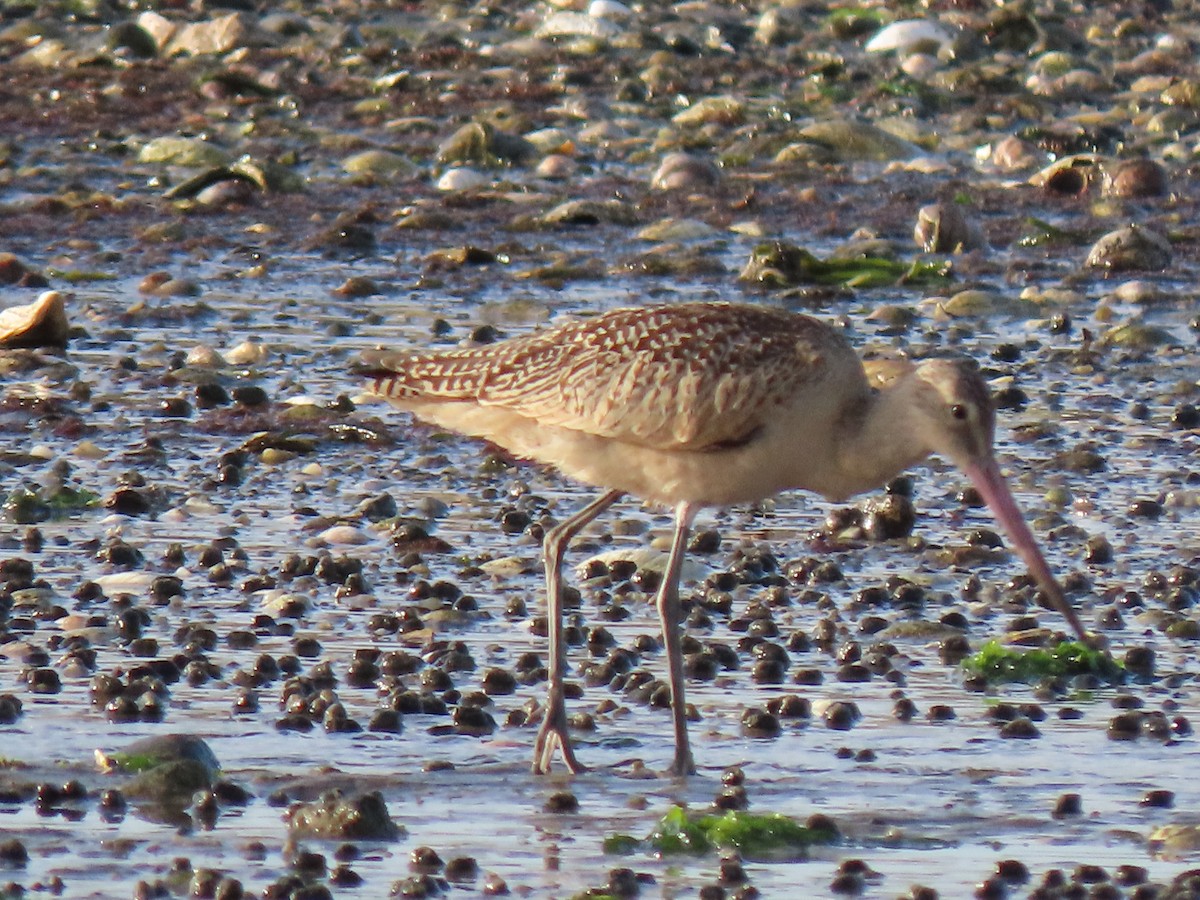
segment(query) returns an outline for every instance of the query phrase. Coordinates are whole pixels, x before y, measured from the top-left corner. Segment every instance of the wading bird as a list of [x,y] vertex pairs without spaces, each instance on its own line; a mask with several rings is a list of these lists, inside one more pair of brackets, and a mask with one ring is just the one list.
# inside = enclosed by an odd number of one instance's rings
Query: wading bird
[[882,387],[873,387],[859,358],[839,331],[809,316],[747,304],[695,302],[668,306],[617,309],[493,344],[459,349],[383,351],[367,354],[362,369],[375,393],[423,420],[494,443],[521,457],[553,466],[571,478],[604,489],[603,494],[545,533],[544,550],[550,636],[547,707],[534,747],[533,772],[547,772],[557,748],[571,773],[582,770],[569,741],[565,703],[562,562],[568,542],[626,493],[674,508],[675,530],[657,601],[669,672],[675,743],[671,772],[682,775],[695,771],[687,731],[680,629],[679,579],[690,527],[700,509],[759,501],[788,489],[804,489],[837,501],[876,487],[934,452],[954,463],[975,484],[1041,588],[1082,641],[1088,635],[1058,585],[1010,493],[993,456],[994,413],[989,388],[972,363],[959,359],[933,359],[910,367]]

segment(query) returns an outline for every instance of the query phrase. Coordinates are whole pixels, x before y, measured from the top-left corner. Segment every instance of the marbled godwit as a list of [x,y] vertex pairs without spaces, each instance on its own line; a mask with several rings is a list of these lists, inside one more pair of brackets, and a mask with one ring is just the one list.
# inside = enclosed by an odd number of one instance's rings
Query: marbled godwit
[[806,489],[836,501],[876,487],[934,452],[954,462],[975,484],[1037,581],[1081,640],[1088,636],[1061,591],[1009,491],[993,457],[994,412],[988,387],[971,362],[938,358],[911,367],[880,389],[873,389],[856,354],[838,331],[808,316],[756,306],[721,303],[689,303],[672,306],[620,309],[487,346],[444,350],[416,350],[367,354],[365,372],[377,394],[426,421],[492,442],[607,492],[545,533],[544,550],[550,632],[549,683],[545,716],[535,742],[533,772],[546,772],[558,747],[570,772],[582,771],[569,742],[565,706],[561,568],[568,541],[623,495],[630,494],[675,508],[675,532],[657,600],[669,671],[676,748],[671,772],[682,775],[695,771],[687,734],[678,581],[690,527],[700,508],[757,501],[788,489]]

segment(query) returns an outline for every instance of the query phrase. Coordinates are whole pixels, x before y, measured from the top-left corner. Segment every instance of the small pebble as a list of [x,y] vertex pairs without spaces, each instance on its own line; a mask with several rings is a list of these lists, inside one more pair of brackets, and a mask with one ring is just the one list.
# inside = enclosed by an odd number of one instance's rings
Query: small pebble
[[1058,819],[1079,816],[1083,813],[1081,795],[1077,793],[1063,793],[1056,801],[1052,811],[1052,817]]
[[545,812],[560,814],[571,814],[579,812],[579,802],[576,796],[568,791],[559,791],[550,795],[545,802],[543,808]]
[[1039,730],[1027,717],[1020,717],[1007,723],[1001,728],[999,733],[1002,738],[1015,739],[1034,739],[1042,736]]
[[1154,808],[1169,809],[1174,807],[1175,792],[1167,789],[1152,789],[1145,793],[1140,801],[1140,806]]

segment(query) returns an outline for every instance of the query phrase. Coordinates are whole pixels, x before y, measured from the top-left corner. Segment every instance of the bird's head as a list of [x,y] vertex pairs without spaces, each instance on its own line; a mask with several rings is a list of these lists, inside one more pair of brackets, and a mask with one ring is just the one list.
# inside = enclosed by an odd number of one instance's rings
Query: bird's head
[[1088,643],[1092,641],[1053,574],[1008,487],[993,454],[995,415],[990,389],[975,365],[967,360],[939,359],[921,363],[912,374],[918,397],[913,413],[924,418],[918,429],[933,451],[952,462],[966,474],[989,507],[1053,606],[1061,612],[1079,639]]
[[963,469],[991,460],[995,426],[995,415],[990,389],[974,363],[965,359],[936,359],[921,363],[913,373],[919,399],[913,410],[924,419],[920,429],[931,450]]

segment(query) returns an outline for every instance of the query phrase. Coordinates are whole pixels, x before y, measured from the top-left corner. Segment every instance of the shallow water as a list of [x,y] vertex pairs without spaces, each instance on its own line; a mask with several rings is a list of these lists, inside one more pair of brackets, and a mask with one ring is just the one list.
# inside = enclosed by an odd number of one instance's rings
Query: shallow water
[[[667,713],[622,704],[577,741],[588,775],[534,779],[526,773],[532,730],[502,727],[489,739],[428,734],[445,719],[407,715],[402,735],[277,732],[276,687],[264,687],[258,714],[232,715],[230,677],[261,653],[289,654],[292,638],[264,636],[250,652],[221,644],[208,655],[223,677],[198,687],[175,684],[164,724],[111,724],[89,704],[86,677],[65,678],[62,693],[41,699],[21,690],[19,660],[0,658],[0,686],[22,694],[26,714],[0,731],[0,756],[34,766],[14,775],[53,782],[77,773],[95,788],[106,782],[87,768],[94,748],[117,749],[138,737],[180,731],[205,737],[229,778],[259,795],[246,809],[223,811],[213,830],[181,833],[134,810],[117,824],[101,821],[91,800],[77,821],[39,815],[34,804],[0,805],[0,832],[21,837],[31,853],[28,869],[10,874],[29,887],[58,875],[66,897],[130,896],[136,881],[166,877],[176,856],[230,873],[255,890],[289,870],[287,828],[265,797],[280,782],[379,788],[407,836],[393,845],[367,845],[352,866],[365,886],[334,895],[379,896],[406,874],[409,849],[429,844],[445,859],[468,854],[522,895],[567,896],[606,882],[608,869],[625,865],[654,876],[644,895],[682,896],[717,878],[717,858],[605,857],[600,844],[612,832],[644,835],[673,802],[705,807],[727,766],[743,766],[752,809],[803,818],[820,811],[837,820],[844,840],[799,862],[745,863],[753,884],[766,895],[823,896],[843,858],[863,858],[875,872],[867,896],[896,896],[918,882],[963,897],[1003,859],[1021,859],[1037,881],[1051,867],[1145,865],[1160,883],[1197,862],[1152,857],[1146,839],[1157,825],[1197,818],[1194,741],[1117,743],[1105,737],[1112,690],[1070,699],[1084,718],[1061,722],[1051,701],[1037,741],[1003,740],[983,716],[992,698],[966,692],[930,643],[898,641],[917,718],[904,724],[891,717],[893,683],[839,684],[834,660],[819,651],[792,655],[792,664],[820,668],[824,685],[757,687],[743,669],[688,688],[702,720],[692,726],[700,775],[686,782],[632,777],[631,758],[662,768],[671,753]],[[315,552],[318,546],[305,505],[331,519],[351,517],[360,499],[387,489],[405,511],[431,495],[450,505],[436,528],[455,553],[427,556],[428,578],[459,581],[488,617],[438,635],[467,643],[478,670],[452,676],[465,693],[489,665],[509,666],[524,650],[545,651],[524,620],[506,620],[503,605],[513,595],[539,609],[541,586],[536,543],[501,533],[493,518],[514,485],[550,500],[557,515],[577,505],[588,492],[534,468],[482,471],[487,450],[364,406],[359,417],[382,415],[397,436],[396,446],[332,445],[273,467],[252,464],[240,489],[207,486],[219,455],[240,445],[243,435],[158,418],[163,360],[200,342],[229,347],[250,335],[261,337],[271,354],[258,379],[277,400],[304,394],[321,404],[358,388],[343,370],[360,347],[427,341],[430,318],[444,315],[460,332],[481,319],[481,305],[522,298],[553,311],[605,307],[651,293],[658,299],[738,294],[714,283],[674,285],[617,279],[560,292],[499,281],[464,298],[424,294],[349,303],[328,297],[348,266],[304,257],[282,266],[271,281],[217,287],[202,298],[217,314],[170,325],[139,324],[73,345],[68,358],[113,406],[109,413],[89,413],[90,439],[108,453],[100,462],[72,458],[77,481],[107,495],[127,453],[153,434],[168,448],[166,466],[140,466],[148,481],[172,491],[170,510],[156,517],[122,517],[97,511],[40,526],[48,542],[34,563],[68,610],[77,584],[105,572],[87,541],[117,534],[141,549],[154,572],[168,543],[186,547],[185,599],[151,609],[151,633],[172,653],[171,635],[186,622],[209,622],[219,635],[250,626],[260,598],[210,583],[194,563],[200,548],[218,534],[233,536],[248,556],[245,573],[276,567],[286,551]],[[1185,483],[1197,436],[1162,427],[1171,405],[1137,373],[1076,377],[1065,364],[1037,365],[1032,352],[1018,375],[1032,402],[1024,413],[1002,412],[999,451],[1024,507],[1037,516],[1047,484],[1063,484],[1074,498],[1065,520],[1113,541],[1116,562],[1089,570],[1098,585],[1083,603],[1094,606],[1099,590],[1136,589],[1147,572],[1189,562],[1196,556],[1195,487]],[[313,579],[287,586],[313,602],[295,633],[314,635],[340,675],[358,647],[395,648],[397,639],[367,634],[369,613],[406,602],[406,588],[395,583],[398,552],[378,536],[365,546],[337,548],[364,560],[372,597],[345,603]],[[723,552],[703,561],[718,568],[738,539],[765,541],[781,561],[812,554],[805,541],[829,507],[811,498],[788,495],[757,511],[720,511],[704,519],[724,535]],[[876,545],[833,554],[847,581],[822,587],[838,605],[893,574],[921,581],[948,604],[956,602],[966,572],[947,570],[933,554]],[[776,740],[751,740],[740,734],[741,712],[782,693],[857,702],[865,717],[851,732],[787,725]],[[961,544],[970,528],[993,526],[984,511],[963,512],[953,496],[962,480],[937,461],[915,472],[919,533],[931,546]],[[1131,624],[1111,636],[1118,655],[1135,641],[1155,647],[1160,673],[1187,673],[1177,687],[1135,686],[1150,709],[1172,699],[1181,713],[1198,722],[1191,648]],[[572,563],[608,546],[640,548],[670,525],[659,512],[620,505],[621,535],[606,518]],[[1042,471],[1051,452],[1081,440],[1102,443],[1109,468],[1102,477]],[[1026,322],[991,323],[958,339],[962,350],[982,359],[1001,341],[1023,342],[1034,330]],[[90,317],[104,323],[129,304],[129,284],[119,282],[81,290]],[[462,561],[514,556],[525,562],[526,574],[458,579]],[[630,599],[633,618],[607,626],[621,643],[657,628],[650,603]],[[1152,524],[1124,517],[1130,500],[1178,490],[1177,502]],[[1056,571],[1081,568],[1082,537],[1070,534],[1045,546]],[[1054,441],[1016,445],[1010,428],[1050,415],[1059,427]],[[377,704],[373,691],[340,685],[337,693],[352,716],[365,722]],[[1007,620],[986,589],[973,644]],[[776,615],[782,632],[812,626],[816,609],[797,604]],[[547,796],[567,787],[579,798],[578,815],[544,813]],[[1050,814],[1057,798],[1068,791],[1082,794],[1083,816],[1056,821]],[[1010,559],[972,569],[988,585],[1000,585],[1018,571]],[[119,644],[99,644],[98,672],[131,663]],[[1175,809],[1147,809],[1138,803],[1152,787],[1175,791]],[[543,692],[539,685],[496,700],[495,719]],[[953,705],[958,719],[935,725],[922,716],[938,702]],[[42,432],[32,438],[70,459],[73,443]],[[329,324],[360,320],[360,304],[380,317],[335,336]],[[1128,403],[1150,393],[1150,423],[1128,416]],[[1194,378],[1197,356],[1189,349],[1169,379]],[[609,692],[590,687],[570,709],[590,709]],[[870,763],[838,758],[840,748],[875,751]],[[114,372],[112,360],[135,355],[140,373]],[[1033,701],[1029,688],[999,689],[999,699]],[[721,622],[705,639],[737,641]],[[855,343],[871,341],[871,326],[857,321]],[[1158,318],[1181,329],[1183,312],[1164,311]],[[46,467],[31,466],[17,476],[38,480]],[[247,858],[254,840],[266,846],[263,859]],[[425,771],[429,761],[454,764],[452,771]],[[52,623],[40,623],[34,641],[56,632]],[[758,591],[740,588],[737,608]],[[331,856],[333,846],[303,842]]]
[[[0,837],[19,836],[31,853],[27,868],[0,873],[30,889],[61,877],[61,897],[133,897],[136,883],[168,877],[177,858],[230,873],[255,894],[290,870],[293,851],[273,790],[306,797],[324,788],[379,789],[406,836],[394,844],[360,844],[361,889],[333,888],[335,896],[379,897],[408,872],[408,852],[428,844],[445,859],[468,854],[522,897],[568,897],[602,884],[618,865],[654,875],[643,896],[689,896],[718,877],[718,858],[605,857],[601,841],[615,831],[644,836],[673,802],[705,808],[729,766],[743,766],[752,811],[833,817],[844,839],[800,862],[745,863],[763,896],[826,897],[841,860],[861,858],[877,873],[864,894],[892,898],[919,882],[963,898],[1005,858],[1024,861],[1036,882],[1053,867],[1144,865],[1157,883],[1200,864],[1196,854],[1160,859],[1147,844],[1157,825],[1200,820],[1196,740],[1115,742],[1105,736],[1114,690],[1043,703],[1038,740],[1003,740],[984,714],[996,701],[1035,702],[1029,687],[970,694],[930,642],[896,641],[916,719],[897,722],[891,681],[841,684],[827,652],[792,653],[791,666],[819,669],[822,685],[755,686],[743,667],[689,687],[698,775],[684,782],[638,776],[632,758],[660,770],[670,759],[669,715],[590,686],[571,711],[617,702],[577,744],[589,774],[535,779],[527,773],[533,729],[501,726],[489,739],[429,733],[448,719],[406,715],[402,735],[278,732],[280,679],[261,688],[258,713],[233,714],[234,680],[262,654],[292,654],[292,636],[263,634],[252,649],[231,649],[224,635],[251,627],[265,600],[237,585],[291,553],[344,552],[362,560],[371,595],[348,599],[312,577],[281,585],[311,603],[294,630],[320,640],[319,660],[331,660],[348,713],[365,724],[379,703],[375,691],[343,683],[355,649],[400,647],[402,638],[368,632],[369,615],[410,605],[396,550],[355,512],[361,500],[388,491],[417,519],[431,496],[450,507],[431,524],[453,552],[424,555],[426,580],[458,583],[485,615],[435,635],[467,644],[477,670],[452,674],[459,691],[474,691],[484,670],[546,648],[529,627],[543,596],[536,541],[500,531],[498,509],[525,493],[546,499],[555,517],[580,505],[589,492],[534,467],[496,465],[491,451],[365,405],[344,421],[391,431],[377,444],[334,440],[302,421],[287,427],[320,435],[317,451],[270,467],[252,459],[240,487],[216,484],[220,457],[280,419],[195,412],[179,421],[160,415],[164,399],[195,396],[172,360],[203,344],[225,352],[250,337],[264,342],[265,362],[221,371],[225,384],[261,384],[274,402],[306,397],[319,407],[362,389],[346,371],[362,348],[458,342],[484,321],[512,334],[560,314],[654,301],[728,299],[796,305],[843,323],[862,351],[965,352],[1029,394],[1025,410],[1001,410],[998,453],[1057,573],[1083,572],[1092,586],[1078,595],[1086,619],[1135,590],[1159,613],[1168,595],[1144,580],[1200,558],[1196,431],[1171,427],[1172,409],[1196,396],[1194,199],[1190,171],[1180,171],[1172,196],[1126,207],[1000,185],[974,169],[955,134],[955,175],[885,174],[882,164],[803,172],[817,199],[797,201],[795,173],[754,162],[718,197],[657,197],[646,190],[656,151],[647,137],[640,162],[600,146],[562,193],[631,197],[656,215],[711,217],[718,236],[701,244],[725,275],[635,278],[616,267],[650,247],[619,226],[509,233],[507,219],[546,185],[514,168],[512,196],[445,205],[454,228],[399,232],[387,223],[410,201],[442,210],[430,181],[351,185],[337,166],[338,136],[391,146],[404,136],[344,111],[357,96],[334,70],[303,84],[302,129],[238,98],[224,104],[190,87],[172,92],[170,66],[153,63],[168,109],[133,110],[133,96],[96,89],[95,119],[65,124],[59,96],[38,99],[16,177],[4,162],[2,246],[38,267],[97,272],[111,280],[78,283],[67,312],[79,328],[66,357],[76,376],[18,367],[4,376],[3,449],[45,448],[47,461],[3,468],[6,488],[47,480],[53,461],[70,461],[72,482],[107,498],[131,469],[168,497],[154,516],[126,517],[98,509],[39,525],[48,543],[36,554],[20,547],[26,526],[0,525],[4,556],[27,556],[68,612],[107,613],[72,599],[82,581],[113,574],[95,553],[116,534],[143,551],[149,572],[175,571],[187,595],[164,606],[132,587],[163,657],[181,651],[175,636],[189,622],[211,625],[220,641],[206,656],[220,676],[197,687],[174,683],[164,723],[115,724],[89,702],[87,674],[64,675],[62,692],[40,697],[25,689],[20,641],[0,644],[0,690],[21,696],[25,715],[0,729],[1,773],[18,782],[57,784],[77,776],[94,791],[78,818],[40,814],[34,802],[0,803]],[[724,232],[731,219],[760,218],[766,230],[825,256],[857,228],[876,229],[910,253],[911,220],[920,205],[962,191],[1000,239],[959,268],[947,292],[974,285],[1014,295],[1027,286],[1078,290],[1067,334],[1047,328],[1056,305],[1029,315],[950,320],[921,305],[938,289],[817,291],[781,301],[734,281],[757,240]],[[821,586],[837,613],[799,602],[775,612],[782,638],[831,614],[857,638],[856,593],[899,575],[929,589],[925,618],[962,606],[976,647],[1022,612],[1002,588],[1021,568],[1010,558],[953,568],[937,552],[994,523],[955,499],[963,479],[936,460],[914,472],[919,534],[929,550],[871,544],[830,553],[846,580]],[[134,808],[118,823],[100,819],[94,792],[120,780],[97,773],[91,755],[171,731],[203,736],[232,780],[256,794],[247,808],[224,808],[211,832]],[[176,210],[160,193],[179,174],[133,160],[142,138],[179,129],[242,130],[229,149],[271,155],[296,146],[311,191],[300,199],[270,193],[244,208]],[[1140,273],[1171,296],[1146,308],[1106,298],[1120,278],[1079,271],[1087,247],[1015,250],[1012,233],[1027,214],[1087,232],[1156,217],[1176,231],[1178,259],[1168,272]],[[788,494],[757,509],[713,512],[701,521],[722,533],[721,552],[698,560],[702,571],[723,569],[739,540],[766,542],[781,562],[816,554],[809,540],[831,507],[816,499]],[[1155,649],[1159,680],[1129,687],[1146,705],[1198,721],[1194,642],[1167,639],[1153,619],[1124,608],[1125,626],[1109,634],[1117,658],[1135,644]],[[741,734],[742,711],[783,693],[858,703],[864,719],[849,732],[785,723],[781,737],[756,741]],[[666,517],[626,502],[605,517],[570,563],[614,547],[643,549],[670,526]],[[371,211],[380,245],[370,259],[334,258],[296,246],[343,211]],[[1130,317],[1171,330],[1176,346],[1146,353],[1089,349],[1111,324]],[[467,87],[445,124],[474,117],[503,92],[470,99],[474,73],[433,49],[433,90]],[[37,218],[37,204],[75,182],[133,204],[131,210],[79,207]],[[435,272],[426,254],[469,244],[507,249],[513,263]],[[556,251],[603,262],[603,277],[552,282],[527,276]],[[228,587],[210,582],[197,557],[217,537],[233,537],[244,554]],[[627,594],[628,621],[605,624],[621,645],[658,629],[649,601]],[[197,281],[199,297],[147,297],[138,291],[145,274],[161,268]],[[27,413],[29,396],[65,397],[76,379],[91,393],[66,405],[82,428]],[[1054,454],[1091,440],[1107,462],[1098,475],[1058,470]],[[897,337],[867,317],[884,303],[919,307],[918,324]],[[367,545],[324,548],[318,534],[343,517],[371,535]],[[137,663],[112,635],[92,634],[100,673]],[[630,133],[656,134],[677,106],[650,95]],[[381,294],[350,300],[333,293],[351,275],[375,278]],[[62,637],[61,625],[43,619],[17,637],[39,649]],[[1112,564],[1085,563],[1085,538],[1103,534],[1114,546]],[[540,684],[494,700],[496,721],[544,691]],[[177,224],[184,237],[156,243],[137,234],[147,220]],[[566,788],[579,798],[578,815],[544,813],[547,798]],[[517,558],[509,573],[462,576],[466,565]],[[1058,797],[1081,793],[1083,816],[1053,819]],[[696,638],[735,644],[740,636],[718,618]],[[1140,806],[1149,789],[1174,790],[1174,809]],[[1127,514],[1137,499],[1165,501],[1156,520]],[[357,24],[364,30],[423,5],[401,4]],[[924,719],[933,704],[951,704],[958,718],[937,724]],[[607,74],[577,82],[608,104]],[[75,74],[42,76],[70,101]],[[171,543],[185,546],[182,570],[160,562]],[[976,602],[960,602],[969,575],[984,582]],[[525,599],[529,616],[505,618],[511,597]],[[1068,490],[1065,506],[1046,509],[1049,488]],[[1003,343],[1019,348],[1016,363],[992,359]],[[598,602],[595,584],[582,597],[590,624]],[[689,67],[680,65],[678,99],[691,92]],[[1051,433],[1031,440],[1022,429],[1046,420]],[[148,437],[162,442],[163,460],[142,454]],[[104,452],[99,460],[77,452],[84,437]],[[570,653],[575,676],[590,657],[580,646]],[[737,612],[763,589],[738,588]],[[1060,627],[1057,615],[1032,608],[1043,626]],[[1067,703],[1084,714],[1072,722],[1055,715]],[[332,862],[335,845],[303,841]],[[436,319],[452,326],[448,336],[430,337]],[[788,110],[773,94],[752,102]],[[797,73],[763,50],[790,81]],[[359,70],[381,75],[393,60]],[[641,662],[661,674],[658,653]]]

